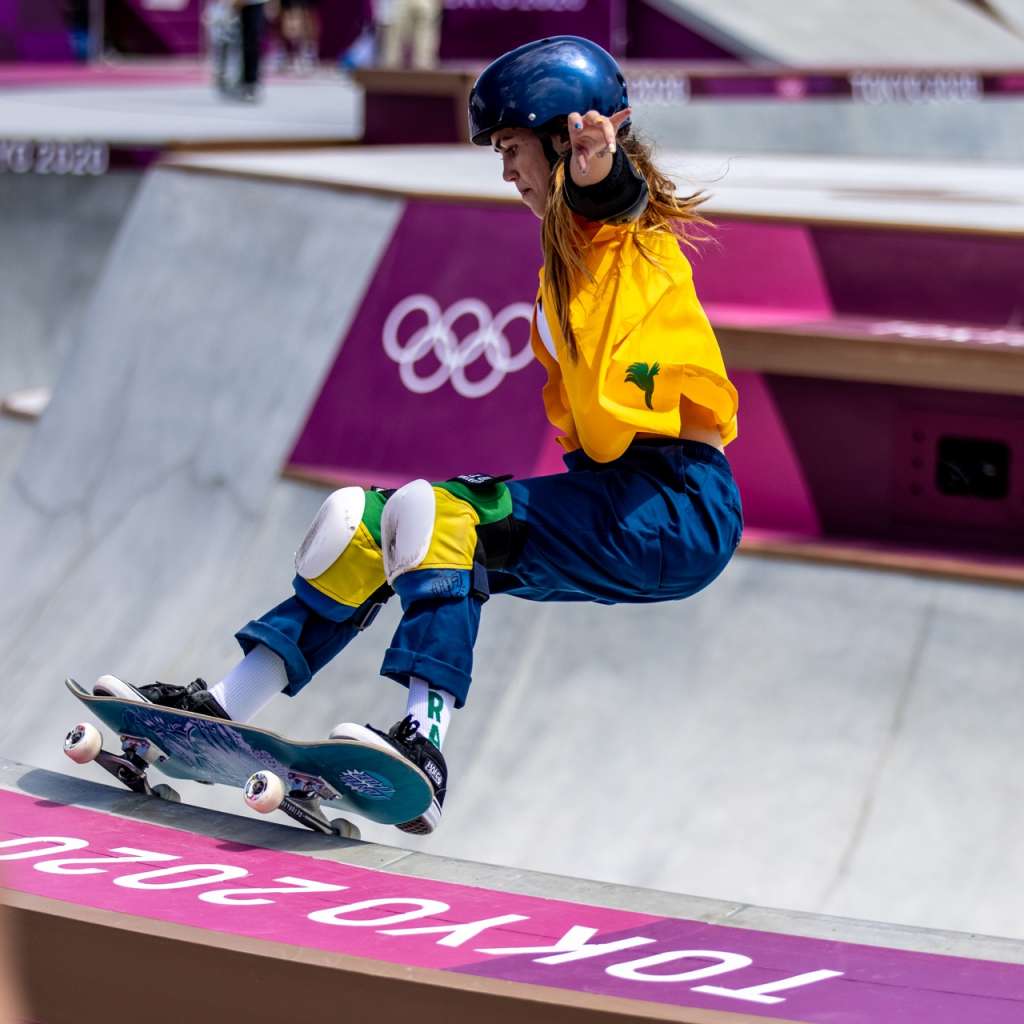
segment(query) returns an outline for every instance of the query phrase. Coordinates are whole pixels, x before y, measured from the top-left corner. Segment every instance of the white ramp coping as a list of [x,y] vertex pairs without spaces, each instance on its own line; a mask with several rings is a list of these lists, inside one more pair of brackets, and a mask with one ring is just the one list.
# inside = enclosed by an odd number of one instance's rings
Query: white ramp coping
[[[838,157],[729,155],[724,153],[668,151],[660,154],[660,162],[686,190],[705,189],[712,195],[706,210],[712,215],[1017,235],[1024,233],[1024,165],[982,165],[964,162],[921,162]],[[497,158],[489,149],[465,146],[353,148],[339,150],[191,154],[172,157],[167,166],[273,180],[289,180],[381,194],[519,203],[514,186],[502,181]]]
[[722,46],[747,59],[769,61],[790,66],[887,66],[898,65],[933,66],[1009,67],[1024,63],[1024,41],[968,2],[961,0],[815,0],[809,4],[784,0],[653,0],[655,6]]

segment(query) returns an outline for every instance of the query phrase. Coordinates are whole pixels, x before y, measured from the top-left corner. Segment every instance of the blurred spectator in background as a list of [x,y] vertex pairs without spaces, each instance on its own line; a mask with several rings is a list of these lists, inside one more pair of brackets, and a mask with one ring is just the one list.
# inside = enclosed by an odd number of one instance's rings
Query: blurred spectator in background
[[203,23],[207,33],[209,50],[211,55],[214,83],[220,93],[232,96],[239,89],[241,82],[241,34],[240,21],[233,0],[208,0],[203,12]]
[[247,102],[255,102],[259,99],[261,50],[264,21],[264,6],[268,0],[232,0],[240,18],[242,59],[242,80],[237,98]]
[[318,0],[280,0],[281,8],[281,35],[290,53],[290,65],[293,70],[308,73],[315,69],[319,56],[320,21],[318,7]]
[[320,0],[305,0],[303,11],[304,15],[303,32],[306,65],[311,70],[315,68],[319,61],[320,40],[321,26],[319,8]]
[[411,48],[411,66],[416,69],[431,69],[437,67],[440,38],[440,24],[442,12],[442,0],[375,0],[375,17],[380,33],[380,66],[387,68],[399,68],[403,66],[406,51]]
[[248,102],[256,102],[259,98],[261,51],[264,22],[264,7],[269,0],[207,0],[203,13],[203,22],[206,28],[213,62],[214,82],[222,94]]
[[364,25],[357,37],[339,57],[339,68],[345,72],[351,72],[359,68],[372,67],[377,64],[378,36],[379,27],[375,16],[370,23]]
[[90,0],[65,0],[64,7],[65,20],[67,25],[73,54],[76,60],[84,62],[88,60],[90,55],[89,17],[90,13]]

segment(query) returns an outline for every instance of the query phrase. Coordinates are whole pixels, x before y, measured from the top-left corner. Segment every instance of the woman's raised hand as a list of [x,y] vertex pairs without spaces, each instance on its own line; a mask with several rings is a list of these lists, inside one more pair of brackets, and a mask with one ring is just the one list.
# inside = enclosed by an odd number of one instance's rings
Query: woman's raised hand
[[[610,168],[610,160],[607,166],[601,169],[605,173],[587,174],[593,159],[614,155],[616,148],[616,135],[618,128],[631,116],[631,109],[627,108],[608,117],[592,110],[583,115],[573,111],[568,117],[569,138],[572,150],[572,165],[574,171],[578,170],[580,177],[599,180],[605,176]],[[577,179],[577,174],[573,173],[573,179]]]

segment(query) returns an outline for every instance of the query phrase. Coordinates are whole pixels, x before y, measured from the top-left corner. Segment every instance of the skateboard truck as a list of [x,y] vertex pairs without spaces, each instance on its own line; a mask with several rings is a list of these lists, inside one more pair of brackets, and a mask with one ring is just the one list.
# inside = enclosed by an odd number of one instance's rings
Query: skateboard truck
[[308,828],[323,834],[338,835],[344,838],[359,838],[359,830],[353,823],[341,818],[332,821],[326,818],[320,804],[321,799],[338,799],[339,793],[319,778],[294,771],[288,772],[289,789],[278,774],[268,770],[260,770],[249,777],[243,791],[244,801],[251,809],[264,814],[279,810]]
[[143,738],[122,734],[120,738],[122,749],[126,754],[130,754],[143,761],[147,765],[159,764],[169,759],[168,755],[151,741]]
[[151,786],[146,774],[149,765],[167,759],[167,755],[149,741],[129,736],[121,736],[123,756],[115,754],[102,748],[102,737],[98,730],[89,723],[79,723],[68,732],[64,741],[64,753],[79,765],[94,761],[130,790],[141,795],[154,796],[174,802],[180,802],[180,796],[173,788],[165,784]]

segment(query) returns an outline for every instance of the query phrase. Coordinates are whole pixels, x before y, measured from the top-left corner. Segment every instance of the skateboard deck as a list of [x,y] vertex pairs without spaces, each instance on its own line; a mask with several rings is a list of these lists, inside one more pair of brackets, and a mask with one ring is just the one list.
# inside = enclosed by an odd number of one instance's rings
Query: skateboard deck
[[[383,824],[399,824],[415,819],[431,805],[433,790],[425,774],[402,758],[358,740],[341,739],[307,742],[290,740],[263,728],[115,697],[94,695],[70,678],[64,684],[97,718],[119,736],[124,757],[102,750],[96,760],[137,792],[154,792],[144,780],[149,766],[172,778],[233,786],[248,793],[247,784],[258,772],[271,772],[283,781],[285,793],[294,800],[315,802]],[[330,830],[307,821],[284,806],[280,808],[313,829]],[[128,766],[122,773],[114,762]]]

